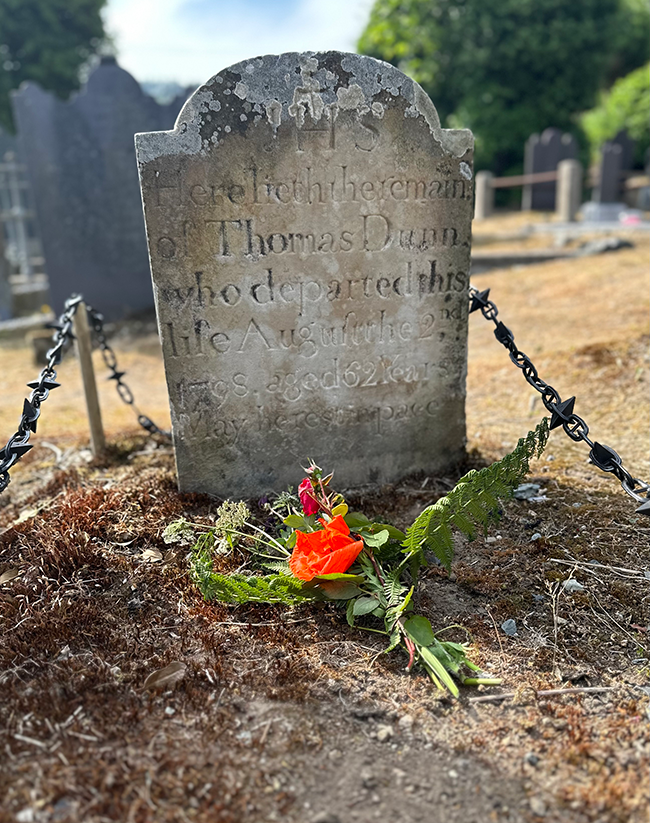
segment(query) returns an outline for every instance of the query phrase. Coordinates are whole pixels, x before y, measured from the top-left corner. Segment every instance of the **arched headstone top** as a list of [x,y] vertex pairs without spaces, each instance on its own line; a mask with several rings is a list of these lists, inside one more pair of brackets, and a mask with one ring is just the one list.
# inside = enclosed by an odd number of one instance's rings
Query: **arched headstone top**
[[89,74],[87,84],[80,93],[91,96],[96,95],[118,95],[123,94],[138,95],[149,97],[142,89],[137,80],[126,70],[119,66],[114,56],[108,56],[103,58],[94,70]]
[[330,52],[258,57],[221,71],[195,92],[180,113],[173,130],[135,136],[158,319],[165,362],[180,488],[228,497],[258,496],[291,484],[308,458],[334,470],[343,487],[369,482],[392,482],[409,473],[439,471],[463,454],[469,267],[473,185],[471,132],[442,129],[434,105],[417,84],[389,64],[357,55]]
[[281,124],[293,121],[301,128],[307,114],[313,122],[334,122],[341,111],[355,111],[361,115],[368,113],[378,120],[382,119],[389,98],[400,99],[404,102],[404,118],[422,118],[434,139],[449,153],[460,158],[473,148],[473,136],[469,130],[442,129],[437,111],[429,97],[418,84],[388,63],[356,54],[336,52],[308,52],[261,56],[240,62],[218,73],[194,92],[179,114],[174,130],[158,136],[150,135],[139,138],[139,157],[144,162],[167,154],[207,152],[217,148],[228,133],[248,131],[250,121],[265,120],[276,133]]

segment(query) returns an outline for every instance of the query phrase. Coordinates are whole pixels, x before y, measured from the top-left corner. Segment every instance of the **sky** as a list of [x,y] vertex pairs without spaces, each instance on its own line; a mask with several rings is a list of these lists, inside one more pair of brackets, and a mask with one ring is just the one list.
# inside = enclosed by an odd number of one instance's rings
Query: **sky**
[[108,0],[104,13],[105,28],[116,44],[118,63],[140,82],[159,82],[174,81],[184,85],[201,84],[221,70],[241,60],[264,54],[292,51],[317,51],[328,50],[355,51],[355,44],[368,19],[373,0]]

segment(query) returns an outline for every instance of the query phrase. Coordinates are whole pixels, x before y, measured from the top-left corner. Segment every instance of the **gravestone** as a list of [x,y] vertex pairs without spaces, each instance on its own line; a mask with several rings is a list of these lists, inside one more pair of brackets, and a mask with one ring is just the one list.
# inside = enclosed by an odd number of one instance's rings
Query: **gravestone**
[[[524,159],[524,174],[531,174],[555,171],[561,160],[574,159],[578,156],[578,146],[574,137],[569,134],[564,134],[557,128],[548,128],[540,135],[534,134],[526,141]],[[552,181],[525,185],[523,189],[522,202],[522,210],[554,211],[556,207],[556,183]]]
[[309,459],[336,471],[336,487],[391,482],[409,473],[442,471],[464,454],[464,417],[472,182],[472,134],[465,130],[442,130],[434,105],[418,85],[390,65],[359,55],[331,52],[259,57],[223,70],[195,92],[181,112],[173,132],[136,135],[136,142],[158,318],[170,398],[179,487],[226,497],[255,496],[296,483]]
[[593,200],[598,203],[622,203],[623,197],[623,174],[632,169],[634,156],[635,141],[630,138],[625,130],[621,130],[611,141],[605,142],[601,149],[601,158],[597,178],[598,182],[593,194]]
[[185,97],[163,107],[143,93],[135,79],[116,64],[114,58],[106,57],[89,78],[87,85],[68,101],[63,101],[32,83],[24,84],[12,100],[22,152],[31,181],[53,304],[58,311],[71,292],[82,292],[88,301],[111,320],[152,308],[153,299],[133,140],[136,131],[171,128]]

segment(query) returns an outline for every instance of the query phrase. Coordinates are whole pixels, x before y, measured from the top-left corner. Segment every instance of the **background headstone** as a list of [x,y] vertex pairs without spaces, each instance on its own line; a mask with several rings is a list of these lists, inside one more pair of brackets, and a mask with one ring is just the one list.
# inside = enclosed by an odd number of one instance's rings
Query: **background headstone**
[[226,497],[253,496],[297,482],[309,458],[336,472],[336,486],[388,482],[413,472],[442,470],[463,455],[473,140],[468,130],[442,130],[433,104],[418,85],[390,65],[365,57],[334,52],[268,56],[245,61],[221,72],[196,91],[180,113],[174,132],[137,135],[136,140],[158,317],[169,389],[179,487]]
[[598,183],[594,192],[593,201],[601,204],[621,202],[621,178],[623,155],[623,148],[616,142],[607,142],[602,145],[600,166],[598,176]]
[[[564,134],[557,128],[548,128],[540,135],[534,134],[526,141],[524,157],[524,174],[528,174],[555,171],[560,161],[568,159],[575,159],[578,154],[578,146],[574,137],[569,134]],[[523,189],[522,202],[522,210],[554,211],[556,207],[556,182],[546,182],[526,185]]]
[[57,311],[72,292],[82,292],[88,301],[110,320],[151,308],[153,300],[133,141],[135,131],[171,128],[185,97],[162,107],[142,92],[136,81],[116,64],[114,58],[107,57],[90,76],[87,85],[66,103],[32,83],[25,84],[12,98],[19,139],[31,181],[53,304]]
[[593,193],[593,200],[598,203],[619,203],[623,201],[624,179],[624,172],[630,172],[633,166],[634,158],[635,141],[630,138],[625,130],[621,130],[611,141],[604,142],[601,151],[600,164],[597,173],[597,184]]

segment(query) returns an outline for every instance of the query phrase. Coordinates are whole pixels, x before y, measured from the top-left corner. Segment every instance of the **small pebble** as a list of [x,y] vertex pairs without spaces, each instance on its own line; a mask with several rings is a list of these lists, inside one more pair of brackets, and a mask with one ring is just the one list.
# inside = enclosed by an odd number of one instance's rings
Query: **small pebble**
[[538,532],[537,532],[533,534],[531,538],[531,542],[534,542],[539,540],[542,539],[542,534]]
[[505,634],[512,637],[517,636],[517,626],[515,620],[511,619],[508,619],[502,623],[501,627]]
[[539,757],[533,752],[528,752],[524,757],[524,761],[528,764],[534,767],[538,765],[539,761]]
[[376,735],[379,742],[385,742],[391,739],[393,735],[393,730],[391,726],[385,725],[378,726]]
[[530,808],[533,814],[541,817],[545,816],[547,811],[545,802],[540,798],[536,797],[532,797],[529,802]]
[[490,544],[496,542],[497,538],[493,536],[488,536],[486,539],[486,543]]
[[339,816],[331,812],[319,812],[316,816],[312,818],[311,823],[341,823]]
[[563,584],[563,587],[566,591],[571,593],[576,592],[581,592],[585,590],[585,587],[578,581],[572,578],[566,579]]
[[398,723],[399,728],[405,731],[410,731],[412,728],[414,720],[411,715],[407,714],[401,717]]

